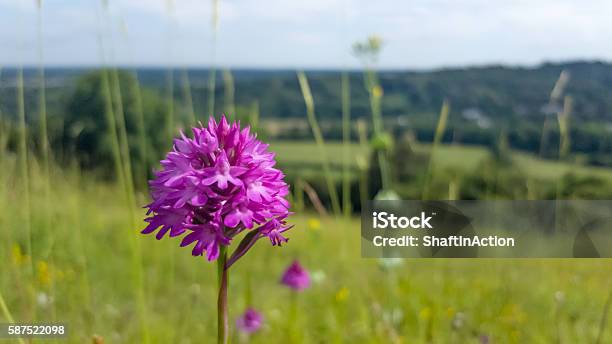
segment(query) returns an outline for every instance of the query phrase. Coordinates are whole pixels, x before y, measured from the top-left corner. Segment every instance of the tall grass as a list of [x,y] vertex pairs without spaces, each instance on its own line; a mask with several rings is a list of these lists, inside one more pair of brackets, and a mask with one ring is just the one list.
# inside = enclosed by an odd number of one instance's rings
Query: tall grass
[[211,52],[211,62],[209,67],[208,90],[208,112],[207,116],[215,116],[215,103],[216,81],[216,54],[217,42],[219,15],[218,17],[219,4],[218,0],[211,0],[212,8],[212,18],[211,25],[212,29]]
[[[559,104],[563,98],[563,94],[570,79],[570,75],[568,71],[563,70],[560,74],[550,94],[548,103],[549,107],[559,106]],[[545,114],[540,141],[540,156],[542,157],[546,154],[548,139],[550,132],[552,123],[549,117],[549,114]],[[557,112],[557,117],[559,115]]]
[[215,112],[215,102],[216,80],[216,71],[214,67],[210,67],[209,71],[208,86],[208,111],[207,116],[214,116]]
[[382,112],[382,105],[383,89],[380,84],[376,68],[377,61],[384,42],[377,36],[369,36],[365,42],[358,42],[353,45],[353,52],[362,62],[364,66],[363,74],[364,86],[369,96],[370,107],[372,118],[372,128],[373,134],[372,143],[372,147],[376,152],[381,177],[382,189],[377,196],[386,198],[392,196],[392,179],[390,165],[387,155],[392,148],[393,144],[393,138],[388,134],[384,132]]
[[113,112],[115,116],[115,122],[117,126],[120,150],[125,181],[126,192],[128,196],[128,201],[132,206],[135,204],[134,193],[134,186],[132,170],[132,162],[130,154],[124,109],[121,88],[117,68],[112,68],[109,73],[110,73],[112,84],[112,102],[115,106]]
[[[113,33],[112,17],[109,10],[109,3],[105,0],[101,0],[102,12],[102,21],[96,12],[99,27],[98,44],[102,65],[106,67],[101,70],[101,95],[103,99],[104,114],[108,132],[115,172],[119,185],[124,192],[126,205],[130,218],[131,227],[135,228],[135,208],[136,204],[135,179],[127,129],[127,121],[123,101],[124,95],[122,91],[118,67],[114,66],[112,62]],[[136,127],[138,138],[138,149],[141,156],[141,163],[146,166],[147,140],[145,126],[145,116],[143,107],[141,90],[137,72],[135,70],[128,78],[128,94],[133,97],[136,116]],[[104,36],[104,32],[109,32],[110,60],[107,61]],[[173,124],[173,106],[171,106],[170,120]],[[127,36],[127,31],[124,27],[123,33]]]
[[167,142],[171,142],[174,137],[175,120],[174,111],[174,73],[172,67],[168,67],[166,74],[167,109],[165,115],[165,120],[164,127],[166,130],[166,138]]
[[[6,165],[5,156],[6,158],[6,147],[8,140],[8,135],[5,131],[5,126],[6,124],[2,115],[2,111],[0,109],[0,197],[0,207],[5,210],[5,201],[4,197],[6,194],[4,169]],[[14,318],[8,307],[5,299],[3,295],[3,292],[0,288],[0,310],[5,320],[10,323],[14,323]],[[17,343],[24,344],[26,343],[23,339],[19,338]],[[5,221],[4,215],[0,219],[0,225]],[[6,248],[9,249],[10,244],[7,239]],[[5,239],[9,237],[10,233],[7,230]],[[0,79],[1,81],[2,69],[0,66]]]
[[[43,219],[41,228],[43,232],[49,236],[49,244],[41,257],[46,258],[50,264],[54,265],[54,258],[52,252],[55,242],[55,231],[51,230],[51,219],[52,215],[50,212],[51,192],[50,181],[51,176],[49,139],[48,134],[46,89],[44,60],[43,37],[43,21],[42,0],[37,1],[37,41],[38,63],[38,87],[39,133],[39,151],[42,167],[42,171],[40,175],[43,191],[42,204],[37,209],[41,214]],[[50,279],[50,294],[55,295],[55,279]],[[55,320],[56,312],[55,304],[52,304],[52,310],[53,320]]]
[[[562,160],[566,159],[571,150],[570,133],[570,116],[572,109],[573,101],[571,96],[565,95],[564,97],[563,93],[569,80],[569,73],[566,71],[562,71],[550,95],[550,104],[559,104],[563,98],[563,106],[557,113],[557,121],[559,129],[559,142],[558,159]],[[562,193],[563,183],[560,179],[556,186],[556,199],[560,199],[563,197]],[[555,212],[555,221],[559,221],[558,212]],[[543,145],[545,139],[544,137],[545,133],[543,128]],[[541,154],[545,147],[541,146]]]
[[172,65],[172,58],[174,35],[175,22],[174,15],[174,0],[166,0],[167,25],[166,36],[166,41],[168,56],[168,65],[166,71],[166,91],[167,109],[165,113],[165,121],[164,126],[166,133],[166,141],[171,143],[174,136],[175,122],[174,90],[174,71]]
[[349,217],[352,211],[350,182],[350,158],[351,154],[350,150],[351,132],[350,93],[350,81],[348,72],[344,71],[341,76],[342,115],[342,129],[343,145],[342,188],[342,197],[343,213],[345,217]]
[[[80,266],[81,276],[80,280],[82,288],[84,302],[83,303],[88,311],[92,313],[92,319],[94,324],[97,317],[96,312],[93,312],[92,287],[89,272],[86,243],[90,236],[85,234],[83,230],[83,226],[81,217],[81,211],[80,207],[83,201],[81,193],[74,194],[74,199],[72,203],[72,212],[74,217],[72,225],[75,235],[74,235],[78,248],[78,252],[76,252],[77,260]],[[77,161],[74,161],[72,166],[75,187],[79,188],[85,186],[81,176],[81,172]]]
[[559,159],[565,159],[570,152],[570,148],[571,144],[570,139],[570,121],[569,121],[572,108],[573,101],[571,96],[565,96],[563,110],[557,114],[557,116],[560,134],[559,153]]
[[134,109],[136,114],[137,126],[136,125],[138,140],[138,147],[140,158],[140,170],[141,174],[138,178],[137,182],[139,186],[146,186],[148,173],[147,171],[148,161],[148,152],[147,148],[148,142],[145,123],[145,116],[143,108],[141,88],[137,72],[134,71],[133,75],[129,80],[129,90],[134,102]]
[[[7,127],[9,123],[8,121],[5,121],[2,111],[0,107],[0,167],[6,166],[6,162],[5,162],[7,154],[8,136],[9,136]],[[4,169],[5,168],[0,168],[0,202],[4,202],[4,197],[5,179],[7,174]],[[2,77],[2,69],[0,66],[0,82]],[[0,208],[5,204],[0,203]],[[3,217],[0,217],[0,221],[2,221]]]
[[446,130],[447,123],[450,110],[450,105],[448,101],[444,99],[434,134],[434,138],[433,142],[431,146],[428,167],[427,172],[425,175],[424,188],[422,196],[422,199],[425,200],[429,199],[430,187],[431,182],[433,177],[435,152],[436,152],[437,148],[441,143],[444,134]]
[[250,124],[252,128],[258,128],[259,124],[260,111],[259,106],[259,101],[255,100],[251,103],[251,108],[249,112],[249,124]]
[[223,70],[224,87],[225,93],[224,97],[225,105],[225,112],[228,117],[232,120],[236,118],[235,107],[235,89],[234,80],[231,72],[228,68]]
[[50,157],[48,131],[47,119],[46,96],[46,90],[43,47],[43,29],[42,6],[42,0],[37,1],[37,41],[39,66],[38,71],[39,93],[38,105],[39,107],[39,129],[40,151],[40,156],[42,160],[43,172],[42,176],[44,199],[44,203],[42,211],[44,214],[45,229],[49,229],[50,225],[50,216],[48,207],[50,200],[50,186],[49,182],[50,172]]
[[300,212],[303,211],[305,206],[304,201],[304,191],[302,179],[299,177],[297,177],[293,185],[293,189],[294,189],[292,196],[292,200],[291,201],[292,207],[296,212]]
[[182,86],[183,92],[183,96],[187,110],[189,119],[189,123],[191,126],[195,126],[197,122],[195,111],[192,98],[191,85],[187,69],[183,69],[181,75]]
[[[166,74],[167,110],[164,127],[166,131],[166,141],[170,147],[173,145],[173,140],[175,136],[176,123],[175,114],[175,93],[174,88],[175,84],[174,75],[174,71],[172,65],[172,43],[174,40],[174,29],[176,25],[174,15],[174,0],[167,0],[166,7],[168,18],[168,29],[167,31],[168,39],[167,43],[169,47],[169,59]],[[173,249],[169,248],[166,253],[167,257],[167,263],[169,267],[169,289],[173,290],[175,273],[175,255]],[[170,337],[174,336],[174,331],[170,331]],[[183,82],[183,86],[184,90],[187,85]],[[195,118],[195,113],[192,117]]]
[[298,71],[297,75],[302,94],[306,105],[307,115],[308,121],[310,126],[320,154],[322,158],[322,167],[331,201],[333,213],[337,215],[341,214],[340,204],[336,190],[331,173],[331,170],[329,160],[325,146],[324,139],[315,115],[315,106],[308,81],[303,71]]
[[21,183],[21,191],[23,198],[22,211],[23,209],[23,228],[26,234],[26,253],[30,258],[29,270],[31,279],[34,279],[34,267],[33,236],[31,222],[31,215],[30,190],[29,175],[30,171],[28,165],[27,130],[24,97],[24,89],[23,70],[20,66],[17,71],[17,98],[18,130],[18,150],[19,172]]
[[[366,154],[361,154],[356,157],[358,170],[359,170],[359,186],[361,209],[365,209],[365,205],[369,198],[368,181],[368,173],[369,163]],[[367,126],[365,122],[361,119],[357,121],[357,131],[359,140],[359,144],[362,152],[368,152]]]
[[[113,107],[113,94],[120,96],[120,91],[116,93],[111,89],[110,80],[110,75],[114,72],[107,70],[102,70],[102,90],[104,102],[105,115],[114,163],[116,173],[119,183],[120,189],[124,191],[124,196],[130,227],[129,240],[132,253],[132,270],[137,298],[138,310],[140,326],[142,334],[142,340],[145,344],[150,342],[150,338],[147,321],[147,313],[143,277],[140,247],[140,243],[133,231],[137,226],[135,222],[135,199],[132,181],[127,181],[132,177],[126,173],[131,170],[131,167],[124,167],[124,162],[129,162],[129,155],[121,153],[127,149],[124,146],[122,149],[121,140],[127,145],[127,135],[122,139],[123,133],[117,134],[117,128],[125,127],[125,123],[118,125],[116,116]],[[126,119],[118,117],[124,121]]]
[[[137,298],[137,306],[142,336],[142,343],[150,343],[151,338],[148,327],[148,311],[144,282],[143,259],[140,244],[140,240],[134,231],[138,229],[139,225],[136,221],[137,213],[136,208],[137,204],[132,165],[132,160],[130,154],[129,143],[123,106],[122,95],[117,70],[113,69],[115,87],[113,88],[117,104],[117,118],[120,142],[121,146],[121,152],[123,157],[127,200],[127,206],[129,218],[130,230],[129,232],[132,251],[132,268],[134,276]],[[144,131],[144,126],[137,129],[140,133]],[[144,124],[144,117],[142,122],[137,120],[137,124]]]
[[608,320],[608,316],[610,307],[612,304],[612,290],[608,295],[608,296],[604,304],[602,314],[598,328],[597,336],[595,340],[595,344],[599,344],[603,343],[603,337],[604,333]]
[[[114,164],[115,172],[120,187],[127,192],[127,185],[124,167],[123,166],[124,161],[122,159],[119,137],[116,130],[117,126],[113,106],[113,97],[110,84],[109,77],[110,72],[106,69],[101,71],[101,90],[104,102],[104,109],[105,117]],[[130,199],[129,195],[125,194],[126,199]]]
[[[0,311],[2,311],[2,314],[5,319],[10,323],[15,323],[14,319],[11,313],[8,308],[5,300],[3,296],[1,290],[0,293]],[[17,338],[17,342],[21,344],[25,344],[25,341],[21,338]]]
[[367,85],[370,99],[373,127],[373,133],[374,137],[373,142],[383,143],[385,147],[372,147],[377,149],[377,154],[381,177],[382,189],[388,191],[392,189],[391,182],[391,177],[390,164],[387,157],[387,154],[392,144],[390,135],[384,133],[382,117],[381,104],[383,93],[382,87],[379,85],[377,76],[374,70],[368,70],[366,74]]

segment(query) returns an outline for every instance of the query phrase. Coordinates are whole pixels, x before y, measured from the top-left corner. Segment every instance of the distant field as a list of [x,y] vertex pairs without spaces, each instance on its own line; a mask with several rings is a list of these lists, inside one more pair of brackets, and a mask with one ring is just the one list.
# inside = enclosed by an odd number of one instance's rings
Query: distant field
[[[304,177],[318,176],[322,176],[321,164],[323,157],[315,142],[307,141],[276,141],[271,144],[271,150],[275,152],[280,165],[284,168],[286,173],[291,174],[292,172]],[[341,171],[344,153],[342,143],[338,142],[332,142],[326,144],[325,152],[331,164],[333,178],[341,178]],[[364,149],[357,144],[351,144],[350,149],[350,167],[353,172],[357,166],[357,160],[359,156],[365,159],[369,158],[368,153],[368,149]]]
[[[322,156],[314,141],[276,141],[271,144],[270,149],[276,153],[278,158],[281,163],[320,163],[322,160]],[[330,142],[325,144],[325,153],[334,164],[341,164],[343,155],[343,144],[340,142]],[[356,157],[359,155],[367,156],[369,150],[362,148],[359,144],[353,143],[350,146],[351,157],[350,161],[352,166],[356,166]]]
[[[612,182],[612,169],[606,168],[572,164],[565,162],[541,159],[531,154],[515,151],[511,154],[515,160],[517,168],[521,169],[527,176],[537,179],[555,180],[570,172],[580,176],[595,176]],[[478,165],[489,153],[485,147],[479,146],[451,145],[442,145],[437,148],[434,158],[434,165],[436,169],[453,168],[468,171],[476,169]],[[323,160],[314,141],[276,141],[271,144],[271,149],[276,152],[280,163],[293,164],[314,164],[319,163]],[[326,143],[327,154],[334,166],[342,163],[343,149],[341,141]],[[351,152],[351,166],[356,166],[356,160],[359,155],[368,157],[368,150],[363,148],[358,143],[352,143],[350,148]],[[427,153],[431,148],[430,144],[418,144],[413,147],[417,152]]]

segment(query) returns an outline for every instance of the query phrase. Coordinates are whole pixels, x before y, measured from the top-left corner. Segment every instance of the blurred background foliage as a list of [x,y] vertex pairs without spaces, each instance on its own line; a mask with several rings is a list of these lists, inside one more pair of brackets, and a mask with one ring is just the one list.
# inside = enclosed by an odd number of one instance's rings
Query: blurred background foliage
[[[383,147],[391,168],[395,189],[403,198],[420,198],[420,185],[430,177],[435,197],[447,197],[449,183],[457,189],[453,197],[469,199],[488,197],[514,198],[518,197],[555,198],[558,192],[564,197],[605,198],[610,182],[607,173],[597,172],[597,167],[608,167],[612,161],[612,104],[605,95],[612,92],[612,82],[605,76],[612,73],[612,65],[596,62],[576,62],[561,64],[544,64],[535,68],[485,67],[419,72],[390,71],[361,73],[357,71],[348,73],[351,117],[349,140],[363,155],[374,154],[378,146]],[[81,166],[102,176],[112,176],[111,145],[108,140],[103,93],[101,89],[101,71],[70,69],[48,69],[46,73],[48,122],[50,142],[54,156],[64,163],[75,157]],[[307,147],[313,136],[306,118],[301,91],[294,72],[288,71],[257,71],[239,70],[230,72],[232,93],[228,100],[227,78],[217,80],[215,111],[220,114],[230,107],[243,122],[255,124],[260,137],[277,142],[302,142],[296,148],[309,155],[316,154]],[[166,70],[137,69],[117,71],[134,177],[141,181],[151,172],[169,145],[164,133],[168,107]],[[342,139],[341,96],[341,74],[333,71],[309,71],[307,75],[323,139],[332,144]],[[188,70],[190,99],[187,103],[181,79],[174,78],[172,107],[175,114],[174,132],[188,128],[192,110],[198,120],[206,120],[208,70]],[[0,77],[0,94],[3,126],[9,151],[17,151],[16,104],[16,69],[4,69]],[[286,170],[291,183],[312,171],[310,183],[326,206],[330,204],[325,176],[315,173],[321,160],[298,161],[281,152],[280,163]],[[564,104],[550,98],[551,90],[563,70],[570,76],[564,94],[571,94],[573,104],[569,122],[569,154],[560,157],[561,132],[556,117]],[[447,165],[428,176],[429,150],[438,121],[437,111],[445,98],[451,105],[449,115],[439,139]],[[374,135],[370,119],[372,94],[368,94],[364,78],[373,76],[383,91],[380,105],[385,135]],[[26,112],[36,111],[36,69],[25,69],[24,76]],[[369,193],[372,198],[382,187],[378,158],[367,158]],[[354,211],[359,210],[359,166],[351,158],[351,197]],[[372,137],[365,150],[359,142],[358,122],[364,122],[367,137]],[[365,67],[370,69],[375,58],[364,47],[354,47],[363,56]],[[138,110],[144,114],[145,150],[140,147]],[[340,193],[340,161],[332,161],[336,187]],[[29,148],[40,144],[38,135],[28,135]],[[38,125],[38,116],[28,115],[25,120],[34,128]],[[540,165],[548,167],[541,173],[533,173]],[[557,190],[557,180],[564,180],[562,189]],[[583,166],[577,174],[571,166]],[[555,170],[551,179],[546,170]],[[583,176],[586,170],[596,173]]]
[[[608,166],[612,149],[612,102],[608,98],[612,91],[612,65],[601,62],[575,62],[570,63],[544,64],[534,68],[518,68],[498,66],[439,70],[428,72],[384,71],[378,72],[378,81],[384,93],[381,106],[385,122],[396,137],[410,129],[418,140],[424,142],[432,141],[438,111],[445,98],[452,104],[448,126],[442,142],[495,146],[501,128],[506,128],[509,147],[539,153],[541,148],[541,127],[545,116],[554,116],[563,103],[549,103],[550,93],[561,72],[565,70],[571,77],[564,92],[573,98],[570,133],[573,153],[589,153],[589,163]],[[305,114],[299,85],[293,71],[232,70],[236,107],[249,108],[256,102],[262,115],[262,121],[280,122],[272,133],[278,138],[311,139],[309,127],[304,126]],[[339,71],[309,71],[308,76],[324,136],[331,139],[341,139],[341,89]],[[76,115],[69,105],[70,101],[77,102],[89,83],[95,83],[95,77],[87,76],[88,70],[51,69],[46,71],[47,95],[47,107],[50,119]],[[368,94],[364,87],[363,72],[349,72],[352,119],[369,118],[371,112]],[[3,113],[9,118],[16,118],[15,69],[3,69],[0,81],[0,97]],[[206,99],[208,70],[188,70],[195,112],[202,117],[207,111]],[[136,69],[137,74],[143,89],[161,95],[165,93],[165,69]],[[559,128],[555,125],[546,139],[543,155],[551,158],[558,157]],[[36,69],[26,69],[24,73],[26,104],[36,104],[26,100],[36,98]],[[216,97],[215,114],[226,110],[224,80],[217,78],[215,89]],[[174,79],[175,102],[187,117],[187,111],[179,77]],[[353,140],[358,134],[353,130]]]

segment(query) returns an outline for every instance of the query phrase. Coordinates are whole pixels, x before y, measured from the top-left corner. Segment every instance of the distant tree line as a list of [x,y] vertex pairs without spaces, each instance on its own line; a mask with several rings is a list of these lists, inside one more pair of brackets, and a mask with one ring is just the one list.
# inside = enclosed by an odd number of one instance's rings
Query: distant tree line
[[[553,109],[547,108],[550,92],[562,70],[567,70],[572,75],[565,92],[572,96],[574,106],[570,116],[570,152],[582,154],[587,163],[608,166],[612,165],[612,64],[598,62],[575,62],[559,64],[546,64],[533,68],[514,68],[497,66],[417,72],[397,71],[383,71],[378,74],[383,93],[382,108],[386,128],[398,138],[410,133],[420,142],[431,142],[440,106],[445,98],[452,104],[449,122],[442,142],[494,146],[501,131],[505,132],[510,147],[536,153],[548,158],[556,158],[559,151],[559,132]],[[85,168],[110,163],[104,116],[104,102],[100,88],[100,71],[73,69],[50,69],[47,73],[47,92],[50,134],[54,151],[75,154]],[[234,104],[238,114],[243,116],[256,110],[262,121],[287,122],[304,120],[305,106],[294,71],[259,71],[233,70]],[[151,164],[168,145],[167,138],[163,135],[164,119],[169,109],[164,70],[157,69],[122,70],[119,75],[123,104],[130,143],[136,144],[135,109],[134,96],[130,92],[134,78],[138,77],[143,110],[146,117],[146,132],[149,155],[143,158],[134,146],[132,158]],[[315,102],[317,116],[321,121],[325,137],[332,140],[341,138],[341,100],[340,73],[336,71],[311,71],[307,73]],[[16,113],[15,69],[5,69],[0,76],[0,111],[5,128],[10,128]],[[361,71],[349,72],[351,96],[351,114],[353,119],[370,118],[370,106]],[[197,119],[206,119],[208,70],[190,70],[188,74],[191,81],[189,89]],[[26,115],[30,123],[36,125],[37,96],[34,70],[25,70]],[[188,122],[184,91],[181,79],[177,75],[171,107],[176,113],[175,131]],[[280,133],[264,133],[280,139],[308,139],[312,136],[308,127],[287,125]],[[226,87],[222,78],[217,78],[215,113],[227,111]],[[545,116],[549,117],[551,130],[543,138],[542,131]]]

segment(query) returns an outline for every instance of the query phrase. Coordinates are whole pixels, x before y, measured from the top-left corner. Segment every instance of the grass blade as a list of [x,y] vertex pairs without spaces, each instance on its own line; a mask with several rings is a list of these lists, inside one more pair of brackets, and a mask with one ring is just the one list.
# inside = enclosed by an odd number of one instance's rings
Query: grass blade
[[557,117],[559,126],[560,134],[559,155],[559,159],[565,159],[570,152],[570,136],[569,119],[572,109],[573,100],[571,96],[564,96],[564,102],[563,111],[558,113]]
[[34,271],[33,262],[34,260],[32,242],[31,213],[29,175],[27,144],[27,133],[24,98],[24,90],[23,69],[20,67],[17,71],[17,101],[18,123],[18,148],[19,168],[22,184],[21,184],[23,195],[23,212],[24,228],[27,238],[27,254],[31,257],[29,265],[31,277],[34,278]]
[[306,76],[303,71],[298,71],[297,76],[305,103],[306,104],[308,121],[310,125],[320,154],[322,158],[322,165],[332,205],[333,212],[338,215],[340,212],[340,206],[338,197],[332,177],[329,161],[322,133],[315,115],[314,101],[311,92]]
[[138,146],[140,158],[140,170],[142,174],[139,178],[138,185],[147,186],[148,172],[148,156],[147,147],[148,143],[146,131],[145,118],[143,109],[141,88],[137,72],[135,71],[130,79],[130,92],[134,101],[134,107],[137,119],[137,124]]
[[212,31],[211,54],[211,62],[209,71],[208,88],[208,116],[214,116],[215,108],[216,75],[215,63],[216,59],[216,53],[217,39],[219,16],[218,14],[219,4],[218,0],[212,0]]
[[440,144],[443,138],[446,128],[448,118],[450,111],[450,104],[446,99],[443,103],[434,135],[434,140],[431,147],[428,168],[425,178],[424,186],[424,190],[421,198],[425,200],[429,198],[430,187],[430,183],[432,178],[434,164],[435,152],[437,148]]
[[[14,323],[14,319],[7,306],[4,298],[1,292],[0,295],[0,310],[1,310],[4,317],[9,323]],[[18,343],[23,344],[25,344],[25,341],[21,338],[17,338]]]
[[235,119],[236,114],[235,111],[235,89],[234,80],[231,71],[228,69],[224,69],[223,72],[225,95],[224,99],[225,101],[225,111],[226,115],[231,120]]
[[166,80],[167,104],[167,108],[165,120],[166,138],[170,143],[174,137],[174,77],[174,73],[171,67],[167,69],[166,76]]
[[197,122],[195,111],[192,98],[191,85],[187,69],[183,69],[181,75],[183,94],[187,109],[189,117],[190,125],[195,126]]
[[341,77],[342,111],[342,125],[343,147],[343,160],[342,183],[342,196],[343,212],[344,216],[348,218],[352,210],[350,184],[350,143],[351,139],[350,104],[350,80],[347,72],[343,72]]

